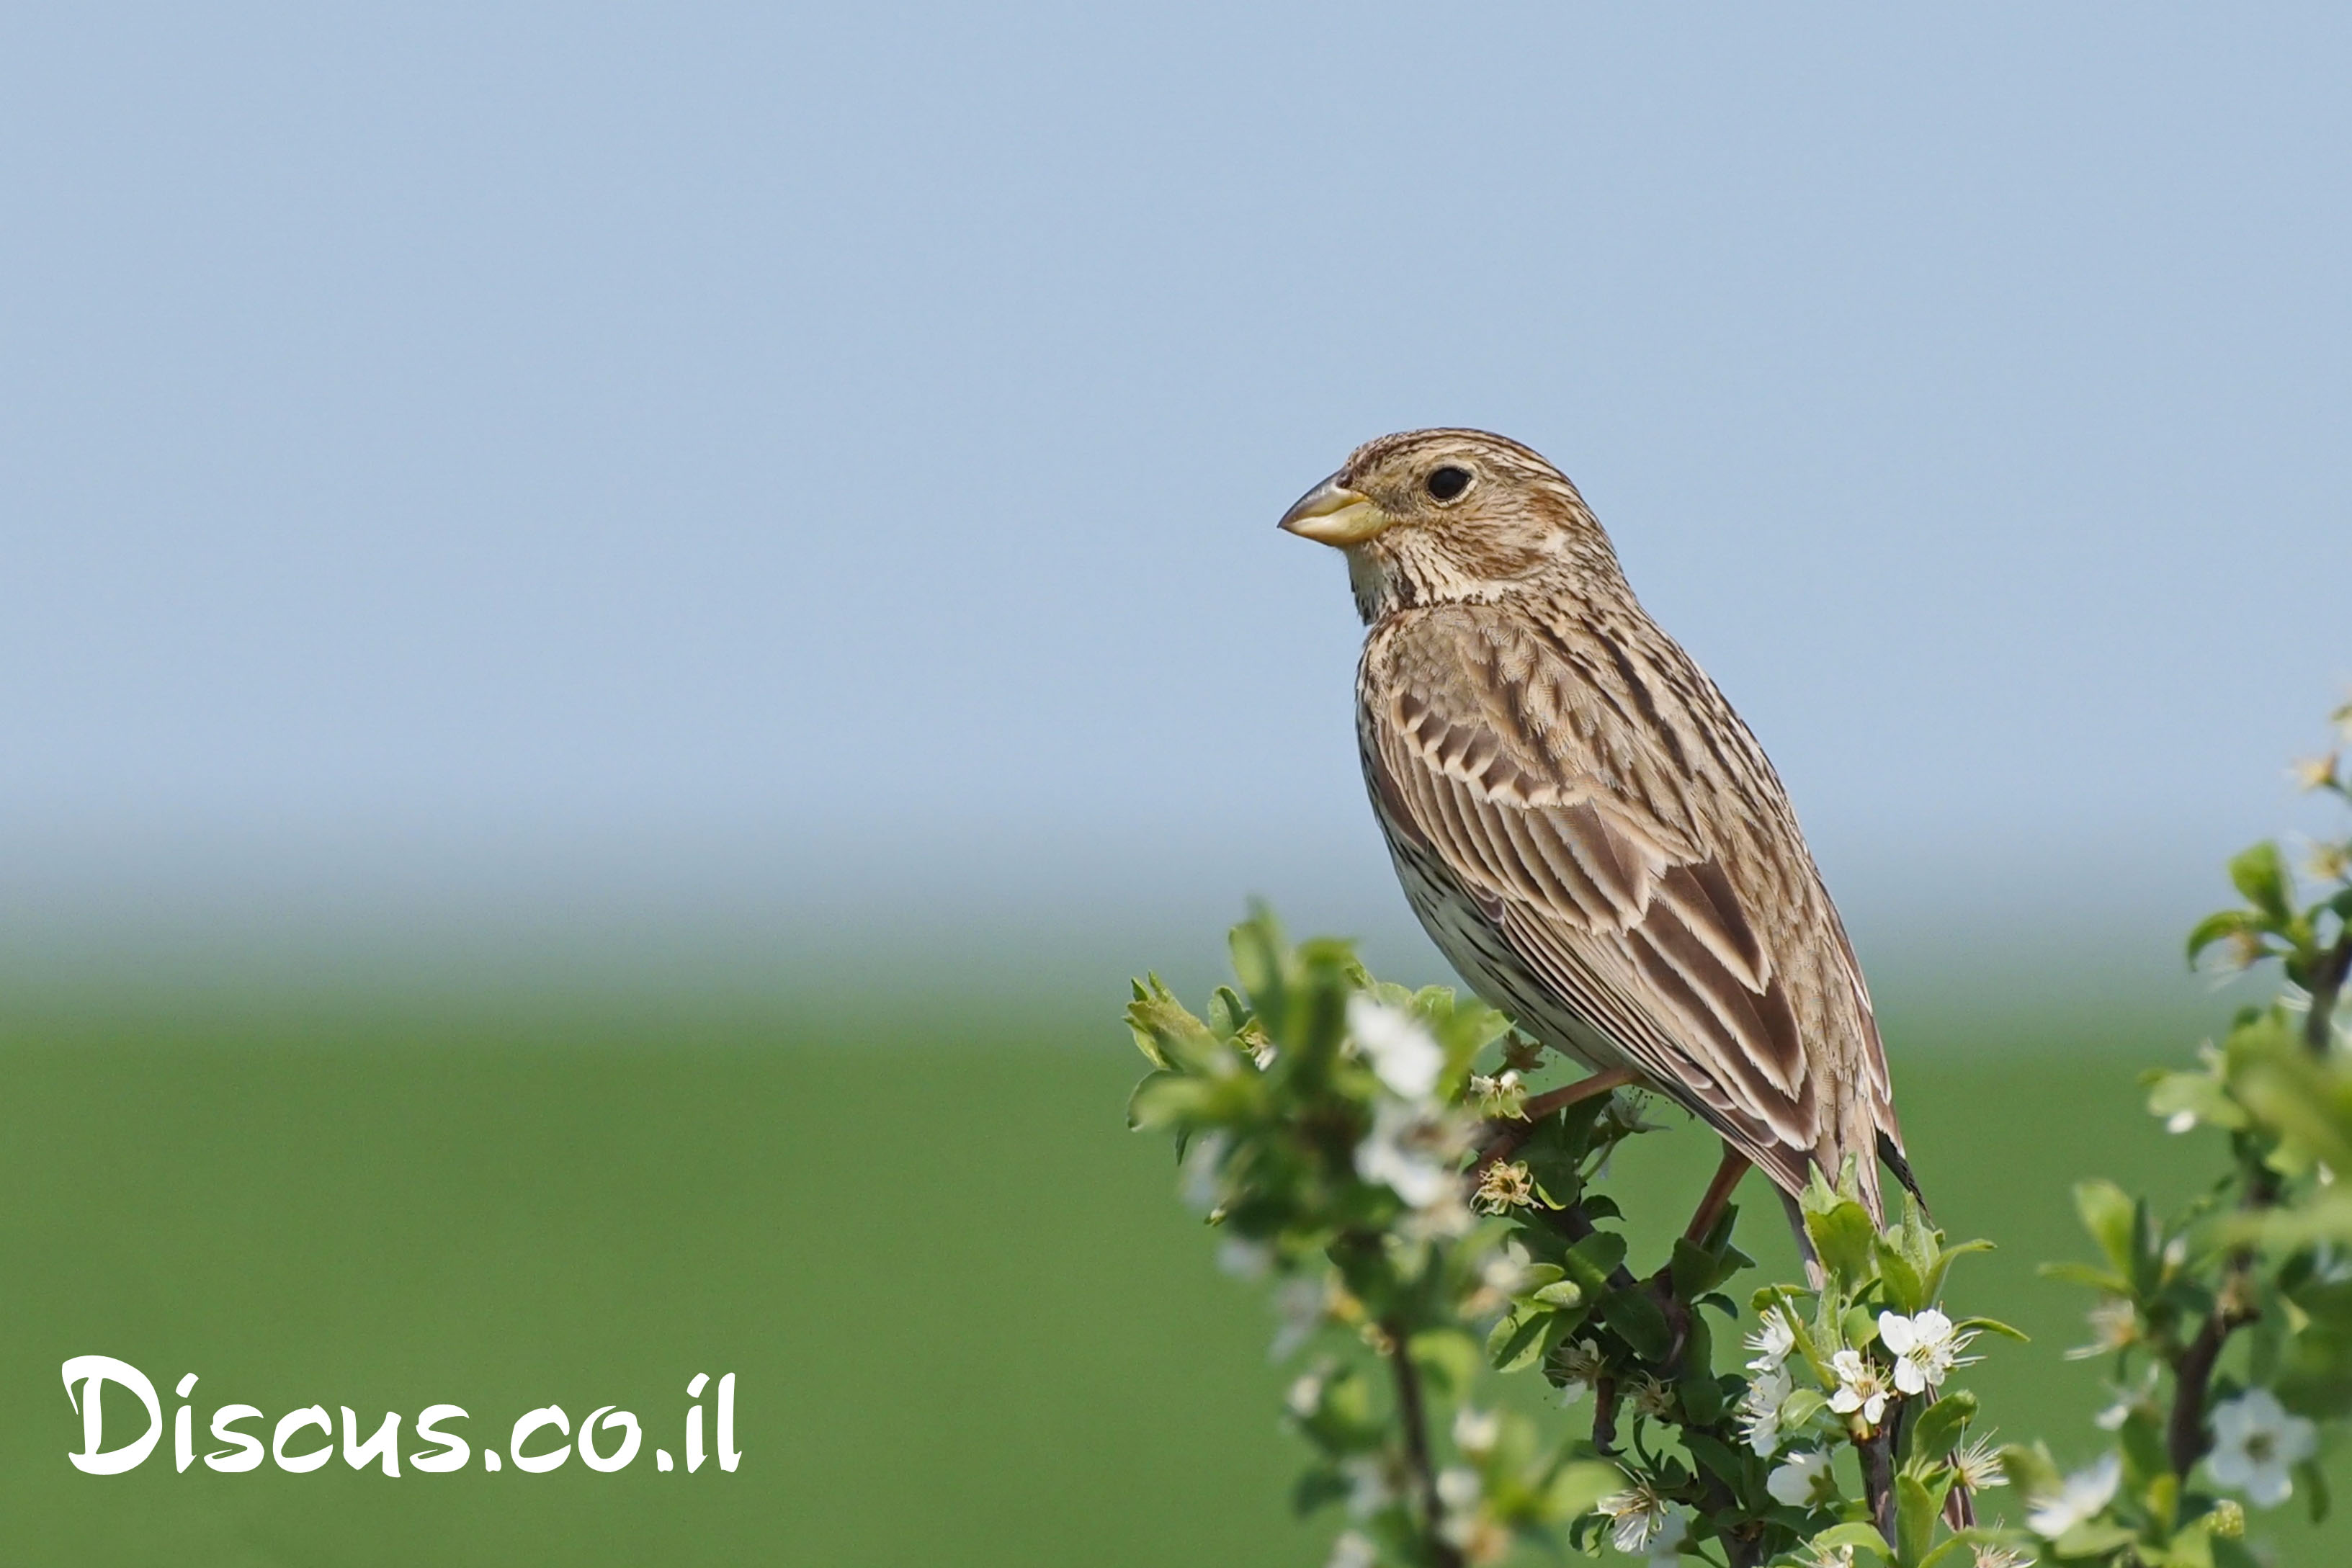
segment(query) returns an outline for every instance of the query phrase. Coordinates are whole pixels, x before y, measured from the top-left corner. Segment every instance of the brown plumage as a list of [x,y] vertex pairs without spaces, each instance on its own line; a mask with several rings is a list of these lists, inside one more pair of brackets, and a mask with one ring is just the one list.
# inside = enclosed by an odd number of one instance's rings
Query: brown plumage
[[1705,1119],[1785,1193],[1800,1191],[1817,1165],[1832,1177],[1853,1154],[1872,1210],[1881,1211],[1879,1157],[1910,1186],[1880,1040],[1861,970],[1779,779],[1752,735],[1706,674],[1639,606],[1607,538],[1570,482],[1533,450],[1482,431],[1431,429],[1369,442],[1282,519],[1286,529],[1342,549],[1368,632],[1358,680],[1360,744],[1371,800],[1411,904],[1439,947],[1471,986],[1540,1040],[1599,1070],[1623,1068]]

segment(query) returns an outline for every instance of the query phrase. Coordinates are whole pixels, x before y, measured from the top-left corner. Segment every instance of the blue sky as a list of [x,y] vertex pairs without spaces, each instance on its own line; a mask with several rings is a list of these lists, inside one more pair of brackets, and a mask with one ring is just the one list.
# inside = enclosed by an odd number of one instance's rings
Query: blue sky
[[419,906],[693,896],[706,883],[963,905],[992,883],[1075,889],[1099,903],[1372,887],[1384,873],[1360,798],[1348,713],[1356,636],[1338,560],[1271,528],[1285,505],[1364,437],[1427,423],[1490,425],[1552,455],[1593,502],[1650,609],[1696,652],[1764,737],[1837,883],[1879,909],[2046,903],[2049,868],[2128,886],[2206,887],[2217,855],[2299,816],[2283,774],[2352,675],[2346,600],[2352,20],[2321,6],[2197,15],[2126,7],[1639,11],[1596,7],[445,7],[17,10],[0,22],[0,831],[24,919],[69,894],[138,903],[159,877],[211,889],[338,886]]

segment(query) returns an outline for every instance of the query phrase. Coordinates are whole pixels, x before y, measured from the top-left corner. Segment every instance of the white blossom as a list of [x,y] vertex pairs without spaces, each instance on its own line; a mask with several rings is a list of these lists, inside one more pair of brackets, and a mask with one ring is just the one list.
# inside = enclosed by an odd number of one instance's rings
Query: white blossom
[[1972,1546],[1973,1568],[2029,1568],[2032,1559],[2022,1552],[2009,1547],[1987,1543],[1977,1543]]
[[2087,1317],[2094,1336],[2091,1343],[2068,1349],[2063,1355],[2068,1360],[2093,1359],[2125,1349],[2137,1341],[2140,1335],[2137,1309],[2128,1299],[2108,1295],[2089,1310]]
[[1286,1407],[1296,1416],[1303,1420],[1312,1417],[1320,1407],[1326,1385],[1326,1372],[1320,1368],[1294,1379],[1285,1396]]
[[1331,1552],[1327,1560],[1326,1568],[1375,1568],[1378,1562],[1378,1551],[1373,1542],[1359,1531],[1349,1530],[1343,1532],[1334,1540]]
[[1611,1520],[1611,1542],[1617,1551],[1628,1554],[1648,1554],[1653,1542],[1664,1532],[1672,1513],[1668,1506],[1646,1483],[1638,1483],[1629,1490],[1601,1499],[1596,1508]]
[[2099,1513],[2114,1497],[2121,1479],[2121,1457],[2111,1451],[2087,1469],[2064,1478],[2057,1490],[2030,1499],[2029,1525],[2036,1533],[2053,1540]]
[[1374,1127],[1355,1151],[1354,1163],[1359,1175],[1367,1182],[1389,1186],[1407,1204],[1418,1209],[1435,1205],[1458,1186],[1450,1150],[1440,1125],[1416,1107],[1385,1100],[1376,1107]]
[[1973,1493],[2007,1485],[2007,1476],[1997,1448],[1989,1437],[1969,1441],[1951,1456],[1951,1461],[1961,1484]]
[[1364,1519],[1377,1513],[1389,1505],[1395,1496],[1386,1463],[1380,1457],[1359,1455],[1341,1461],[1340,1469],[1349,1488],[1345,1506],[1350,1518]]
[[1422,1022],[1409,1011],[1377,1001],[1360,992],[1349,998],[1346,1014],[1350,1034],[1384,1084],[1394,1093],[1412,1102],[1429,1099],[1444,1064],[1444,1051]]
[[1527,1090],[1517,1071],[1507,1069],[1493,1077],[1474,1073],[1469,1080],[1468,1096],[1482,1115],[1503,1120],[1524,1120]]
[[1213,1130],[1190,1140],[1180,1171],[1181,1201],[1194,1212],[1205,1215],[1215,1209],[1223,1198],[1222,1166],[1230,1145],[1226,1134]]
[[1637,1415],[1662,1421],[1673,1418],[1676,1408],[1676,1396],[1675,1387],[1652,1375],[1644,1374],[1636,1378],[1628,1390],[1629,1402]]
[[1575,1404],[1607,1374],[1606,1361],[1592,1341],[1579,1340],[1556,1354],[1557,1369],[1564,1375],[1559,1393],[1559,1403],[1564,1406]]
[[1688,1519],[1680,1511],[1669,1511],[1661,1521],[1648,1546],[1648,1559],[1653,1565],[1674,1563],[1679,1556],[1681,1547],[1688,1535]]
[[1273,1303],[1280,1324],[1270,1348],[1270,1358],[1277,1362],[1286,1359],[1307,1343],[1327,1320],[1328,1301],[1327,1286],[1319,1277],[1299,1276],[1286,1280],[1274,1292]]
[[2112,1432],[2120,1430],[2136,1411],[2158,1412],[2156,1400],[2159,1374],[2158,1366],[2150,1365],[2137,1385],[2110,1385],[2111,1402],[2094,1416],[2094,1424],[2103,1430]]
[[1747,1364],[1749,1371],[1759,1373],[1779,1371],[1794,1347],[1794,1328],[1783,1310],[1772,1307],[1764,1312],[1758,1330],[1745,1336],[1745,1347],[1757,1354]]
[[1754,1454],[1769,1458],[1781,1443],[1780,1408],[1792,1392],[1792,1379],[1784,1366],[1771,1365],[1754,1374],[1737,1414],[1742,1434]]
[[1940,1385],[1954,1366],[1965,1364],[1959,1354],[1976,1336],[1957,1331],[1951,1320],[1938,1309],[1927,1308],[1910,1317],[1883,1311],[1878,1321],[1880,1341],[1896,1356],[1893,1377],[1898,1392],[1915,1396]]
[[2241,1490],[2258,1507],[2274,1507],[2293,1494],[2292,1469],[2316,1453],[2316,1430],[2312,1421],[2288,1413],[2270,1390],[2256,1388],[2215,1407],[2211,1418],[2215,1445],[2207,1464],[2216,1484]]
[[1275,1260],[1274,1249],[1264,1243],[1238,1237],[1227,1237],[1220,1244],[1216,1256],[1217,1264],[1221,1270],[1235,1278],[1247,1281],[1262,1280],[1270,1270]]
[[1829,1450],[1818,1448],[1794,1454],[1768,1476],[1766,1486],[1770,1496],[1786,1506],[1804,1508],[1834,1500],[1835,1490],[1831,1472],[1832,1455]]
[[1452,1466],[1442,1469],[1435,1479],[1434,1485],[1439,1500],[1448,1510],[1460,1513],[1475,1509],[1481,1496],[1482,1487],[1478,1472],[1466,1467]]
[[1455,1446],[1467,1455],[1483,1455],[1494,1448],[1500,1436],[1500,1417],[1496,1413],[1478,1411],[1465,1405],[1457,1413],[1453,1427],[1453,1436]]
[[1830,1408],[1843,1415],[1860,1413],[1865,1426],[1875,1427],[1884,1417],[1885,1407],[1892,1395],[1878,1367],[1854,1350],[1841,1350],[1832,1356],[1832,1364],[1841,1385],[1830,1398]]

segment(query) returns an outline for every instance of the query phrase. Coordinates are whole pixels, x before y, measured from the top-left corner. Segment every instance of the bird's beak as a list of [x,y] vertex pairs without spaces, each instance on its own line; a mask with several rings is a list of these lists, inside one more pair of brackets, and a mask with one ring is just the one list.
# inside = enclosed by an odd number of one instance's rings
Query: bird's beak
[[1277,527],[1306,538],[1338,548],[1358,544],[1383,531],[1392,520],[1367,497],[1340,484],[1339,474],[1332,475],[1302,497],[1281,518]]

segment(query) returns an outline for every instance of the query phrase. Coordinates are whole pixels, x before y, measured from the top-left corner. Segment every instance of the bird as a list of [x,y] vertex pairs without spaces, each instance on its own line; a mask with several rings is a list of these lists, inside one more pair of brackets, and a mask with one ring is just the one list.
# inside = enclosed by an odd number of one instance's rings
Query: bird
[[1590,1077],[1530,1103],[1531,1112],[1630,1084],[1676,1101],[1721,1135],[1725,1154],[1687,1233],[1703,1240],[1751,1166],[1777,1187],[1810,1261],[1798,1199],[1817,1170],[1834,1184],[1850,1159],[1862,1202],[1884,1224],[1882,1163],[1916,1197],[1877,1023],[1861,967],[1778,775],[1749,728],[1693,658],[1643,612],[1599,521],[1567,476],[1530,447],[1483,430],[1443,428],[1393,434],[1368,442],[1282,515],[1280,528],[1341,551],[1366,632],[1357,679],[1359,750],[1372,807],[1408,900],[1438,949],[1472,988],[1541,1043],[1586,1065]]

